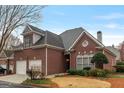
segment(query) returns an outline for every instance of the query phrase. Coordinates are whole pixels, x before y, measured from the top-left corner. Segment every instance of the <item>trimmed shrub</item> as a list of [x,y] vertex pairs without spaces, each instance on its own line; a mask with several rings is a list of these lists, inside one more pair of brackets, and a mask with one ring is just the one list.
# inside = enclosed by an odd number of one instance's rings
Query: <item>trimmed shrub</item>
[[77,70],[77,75],[84,76],[85,74],[84,70]]
[[71,75],[77,75],[78,71],[77,73],[77,70],[73,69],[71,69],[66,72],[69,73]]
[[108,73],[106,70],[98,69],[92,69],[94,70],[90,70],[89,73],[90,76],[101,77],[105,77],[109,74]]
[[104,70],[106,74],[111,74],[112,72],[112,71],[105,69]]
[[84,67],[83,70],[90,70],[92,68],[90,67]]
[[103,64],[107,64],[108,63],[108,59],[107,58],[102,52],[99,52],[95,54],[91,60],[91,63],[96,63],[96,64],[100,63]]
[[83,70],[84,72],[84,76],[90,76],[89,71],[90,70]]
[[116,72],[124,72],[124,62],[118,62],[117,61],[116,66],[112,66],[116,68]]
[[124,62],[117,62],[116,65],[124,65]]
[[106,77],[110,72],[111,71],[99,69],[87,70],[76,70],[72,69],[74,70],[70,69],[72,70],[68,70],[68,73],[71,75],[77,75],[84,76],[88,76],[101,77]]
[[79,70],[71,69],[67,71],[70,75],[76,75],[85,76],[89,76],[89,71],[87,70]]
[[116,72],[124,72],[124,65],[115,65],[117,66],[113,66],[116,68]]

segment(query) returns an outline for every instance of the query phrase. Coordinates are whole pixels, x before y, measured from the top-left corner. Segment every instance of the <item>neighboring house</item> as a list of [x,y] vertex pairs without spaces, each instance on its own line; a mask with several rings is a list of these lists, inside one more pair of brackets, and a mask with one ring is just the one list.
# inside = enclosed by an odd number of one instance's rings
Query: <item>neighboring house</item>
[[120,52],[120,57],[121,61],[124,61],[124,41],[120,44],[119,48]]
[[95,67],[90,61],[94,54],[100,51],[104,53],[107,57],[109,61],[109,63],[103,66],[103,69],[107,69],[112,70],[113,68],[113,64],[115,64],[115,60],[116,56],[113,52],[109,51],[102,43],[102,34],[99,30],[98,34],[97,32],[98,40],[95,38],[89,33],[84,29],[80,27],[80,28],[71,29],[66,31],[59,35],[56,34],[49,31],[45,31],[35,27],[31,25],[27,25],[24,30],[22,34],[23,36],[23,44],[20,45],[15,47],[14,55],[14,59],[16,63],[16,68],[15,70],[16,74],[26,74],[26,71],[32,68],[33,67],[37,67],[46,75],[47,75],[66,72],[69,69],[82,69],[85,67],[89,66],[93,68]]
[[121,59],[120,50],[114,47],[114,45],[110,46],[105,47],[116,55],[116,62],[119,62]]
[[15,65],[14,58],[14,52],[11,50],[3,50],[0,55],[0,66],[4,68],[12,71],[12,73],[16,72],[14,71],[15,67],[14,69]]

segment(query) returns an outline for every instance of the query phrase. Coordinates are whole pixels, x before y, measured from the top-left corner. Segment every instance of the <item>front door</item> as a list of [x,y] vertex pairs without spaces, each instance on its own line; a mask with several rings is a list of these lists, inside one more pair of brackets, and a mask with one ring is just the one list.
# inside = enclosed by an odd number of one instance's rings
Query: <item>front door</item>
[[70,55],[65,55],[65,63],[66,71],[70,69]]

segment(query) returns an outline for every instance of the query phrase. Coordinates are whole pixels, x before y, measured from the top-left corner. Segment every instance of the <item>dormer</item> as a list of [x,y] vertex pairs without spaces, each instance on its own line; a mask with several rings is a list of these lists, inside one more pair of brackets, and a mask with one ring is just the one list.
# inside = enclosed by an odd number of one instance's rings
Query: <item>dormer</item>
[[27,24],[27,25],[24,30],[22,34],[23,36],[23,38],[24,48],[28,48],[32,46],[34,44],[42,37],[44,37],[44,31],[31,25]]

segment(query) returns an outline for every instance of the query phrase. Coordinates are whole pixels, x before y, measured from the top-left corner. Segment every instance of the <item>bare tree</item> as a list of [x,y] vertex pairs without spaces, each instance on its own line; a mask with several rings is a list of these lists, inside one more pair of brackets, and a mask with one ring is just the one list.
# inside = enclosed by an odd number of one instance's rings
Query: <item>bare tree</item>
[[20,38],[19,37],[12,34],[8,37],[8,38],[6,42],[7,42],[4,47],[3,49],[6,50],[13,50],[13,46],[17,46],[21,44],[22,44],[22,42]]
[[0,37],[1,35],[0,42],[0,54],[6,44],[8,40],[11,33],[16,30],[21,26],[23,26],[27,23],[33,23],[38,21],[41,17],[40,12],[45,6],[33,6],[29,5],[31,6],[21,5],[1,5],[0,8]]

